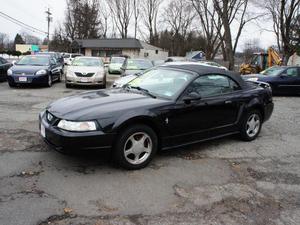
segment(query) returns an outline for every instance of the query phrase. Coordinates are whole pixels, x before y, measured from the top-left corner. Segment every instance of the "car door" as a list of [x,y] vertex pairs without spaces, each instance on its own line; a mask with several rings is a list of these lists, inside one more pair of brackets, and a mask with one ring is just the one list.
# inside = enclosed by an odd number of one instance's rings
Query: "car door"
[[[194,142],[199,140],[221,135],[228,133],[233,132],[238,119],[241,103],[240,94],[241,96],[241,89],[235,81],[224,75],[212,75],[203,75],[194,80],[187,88],[172,110],[170,110],[171,114],[169,117],[169,125],[172,135],[174,135],[173,142],[176,145],[182,142]],[[201,99],[196,99],[189,102],[184,101],[185,97],[192,93],[195,93],[201,97]]]
[[279,93],[286,94],[294,94],[299,93],[300,89],[299,70],[297,67],[290,67],[283,71],[277,78],[275,82],[276,87]]
[[58,79],[58,78],[60,75],[60,66],[55,59],[56,58],[50,58],[50,68],[52,76],[52,79]]

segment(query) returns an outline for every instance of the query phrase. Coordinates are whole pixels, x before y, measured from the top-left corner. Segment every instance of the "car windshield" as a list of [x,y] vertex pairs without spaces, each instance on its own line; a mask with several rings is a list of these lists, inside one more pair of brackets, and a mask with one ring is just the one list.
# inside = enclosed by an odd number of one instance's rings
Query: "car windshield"
[[155,96],[169,99],[173,99],[177,97],[180,92],[193,77],[194,76],[192,73],[176,70],[164,68],[156,68],[146,72],[142,75],[133,80],[127,84],[127,87],[130,88],[142,89]]
[[152,61],[146,60],[137,60],[131,59],[127,61],[127,68],[125,69],[130,70],[146,70],[154,66],[153,65],[151,62]]
[[123,63],[125,59],[126,58],[120,57],[114,57],[111,59],[111,63],[122,64],[123,64]]
[[40,66],[49,65],[49,57],[39,56],[27,56],[23,57],[18,63],[15,64],[20,65],[27,65]]
[[69,58],[71,56],[69,54],[65,54],[63,57],[65,58]]
[[271,67],[261,72],[261,74],[269,76],[276,76],[278,75],[286,69],[282,67]]
[[90,66],[92,67],[103,66],[103,64],[101,60],[97,58],[75,58],[72,63],[72,66]]

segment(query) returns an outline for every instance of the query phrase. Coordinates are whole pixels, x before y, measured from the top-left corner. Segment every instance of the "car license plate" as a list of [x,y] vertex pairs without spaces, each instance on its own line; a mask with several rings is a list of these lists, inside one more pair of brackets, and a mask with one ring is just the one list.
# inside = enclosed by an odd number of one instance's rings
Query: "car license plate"
[[41,123],[40,132],[43,138],[44,137],[45,139],[46,135],[45,126]]
[[81,78],[81,80],[79,81],[84,82],[88,82],[89,81],[88,78]]
[[27,77],[19,77],[19,81],[22,82],[27,82]]

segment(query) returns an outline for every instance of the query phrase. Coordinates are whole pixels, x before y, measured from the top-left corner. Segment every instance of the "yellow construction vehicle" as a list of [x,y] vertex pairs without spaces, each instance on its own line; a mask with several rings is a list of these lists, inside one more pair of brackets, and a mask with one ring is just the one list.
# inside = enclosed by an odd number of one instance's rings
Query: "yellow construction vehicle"
[[271,47],[267,50],[267,54],[266,52],[254,53],[254,54],[249,64],[243,63],[240,68],[240,73],[243,74],[251,74],[258,73],[268,68],[269,67],[276,65],[282,65],[282,60],[278,53]]

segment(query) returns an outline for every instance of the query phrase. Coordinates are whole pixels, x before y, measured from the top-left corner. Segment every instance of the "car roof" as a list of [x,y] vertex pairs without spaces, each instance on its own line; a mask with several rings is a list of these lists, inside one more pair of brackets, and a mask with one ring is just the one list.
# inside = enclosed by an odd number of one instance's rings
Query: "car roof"
[[87,56],[79,56],[75,58],[79,58],[80,59],[81,58],[92,59],[96,59],[103,60],[99,57]]
[[226,75],[234,80],[243,88],[249,87],[248,86],[242,78],[241,75],[235,72],[224,70],[217,67],[202,65],[198,63],[192,62],[173,62],[171,63],[167,63],[163,65],[158,66],[158,67],[167,68],[171,68],[184,70],[192,72],[197,74],[200,75],[217,74]]

